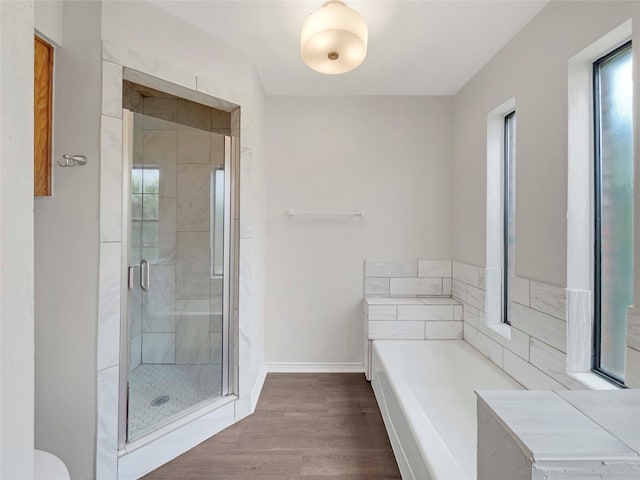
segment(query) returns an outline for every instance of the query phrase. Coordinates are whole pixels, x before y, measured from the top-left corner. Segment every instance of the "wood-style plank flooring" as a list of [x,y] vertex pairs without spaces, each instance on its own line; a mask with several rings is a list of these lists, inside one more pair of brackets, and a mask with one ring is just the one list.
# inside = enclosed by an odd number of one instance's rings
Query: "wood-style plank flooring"
[[269,374],[254,414],[227,429],[144,477],[147,480],[179,479],[184,480],[291,480],[295,479],[314,480],[400,480],[400,475],[372,389],[362,374]]

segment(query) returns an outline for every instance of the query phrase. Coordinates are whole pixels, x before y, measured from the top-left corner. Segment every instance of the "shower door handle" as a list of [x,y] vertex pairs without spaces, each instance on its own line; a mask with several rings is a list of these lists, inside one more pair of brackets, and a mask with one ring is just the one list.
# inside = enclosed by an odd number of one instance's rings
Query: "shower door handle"
[[140,262],[140,285],[141,289],[145,292],[149,292],[150,288],[150,264],[148,260],[142,259]]

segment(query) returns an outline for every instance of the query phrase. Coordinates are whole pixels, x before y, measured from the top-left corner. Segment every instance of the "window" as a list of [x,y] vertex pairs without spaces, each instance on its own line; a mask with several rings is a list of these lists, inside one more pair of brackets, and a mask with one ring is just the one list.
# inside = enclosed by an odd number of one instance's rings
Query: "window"
[[510,279],[513,274],[513,268],[515,257],[515,149],[516,113],[513,111],[504,117],[504,140],[502,173],[503,183],[502,206],[503,213],[502,226],[502,315],[502,321],[510,326],[509,310],[510,290]]
[[510,278],[513,274],[515,162],[515,121],[516,99],[510,97],[487,114],[487,153],[486,220],[486,271],[485,282],[486,290],[485,301],[486,325],[507,339],[511,338],[511,330],[508,317],[509,307],[509,292]]
[[630,41],[599,59],[593,65],[594,119],[594,167],[594,221],[595,225],[594,260],[594,337],[593,370],[619,384],[624,384],[626,341],[626,310],[633,302],[633,160],[632,51]]
[[146,259],[153,263],[158,261],[159,188],[159,168],[155,166],[135,166],[132,170],[131,190],[132,194],[132,229],[131,240],[132,262],[137,263],[142,259]]

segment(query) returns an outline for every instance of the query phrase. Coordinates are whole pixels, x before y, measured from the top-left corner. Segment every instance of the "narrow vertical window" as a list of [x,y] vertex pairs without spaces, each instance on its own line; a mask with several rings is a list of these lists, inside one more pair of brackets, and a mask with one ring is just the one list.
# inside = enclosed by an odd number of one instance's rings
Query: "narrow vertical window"
[[594,202],[595,223],[594,262],[594,370],[617,383],[624,384],[626,340],[626,308],[632,304],[633,249],[633,106],[632,49],[631,41],[594,62],[594,131],[595,135]]
[[515,151],[516,113],[514,111],[505,116],[504,123],[503,174],[503,224],[502,228],[503,232],[502,253],[502,271],[503,277],[502,282],[503,288],[502,297],[503,299],[502,304],[503,308],[502,317],[504,323],[510,324],[509,312],[510,292],[510,279],[513,274],[514,256],[515,248]]

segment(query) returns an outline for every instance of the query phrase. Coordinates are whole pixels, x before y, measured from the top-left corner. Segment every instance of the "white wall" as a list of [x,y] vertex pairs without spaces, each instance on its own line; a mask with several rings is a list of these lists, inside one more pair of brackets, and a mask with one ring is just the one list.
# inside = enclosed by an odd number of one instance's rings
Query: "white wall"
[[43,36],[51,42],[61,46],[63,42],[64,32],[64,0],[35,0],[35,28],[38,33]]
[[[53,197],[35,200],[35,270],[36,366],[35,443],[37,448],[52,452],[65,462],[74,479],[94,479],[96,396],[96,346],[97,324],[99,168],[100,162],[101,50],[100,25],[101,11],[99,2],[68,2],[63,7],[64,23],[74,27],[65,29],[61,44],[56,50],[55,63],[56,72],[54,98],[54,160],[60,159],[63,153],[87,155],[87,166],[63,169],[53,164]],[[36,13],[46,3],[37,2]]]
[[33,478],[33,424],[34,367],[33,264],[33,44],[34,12],[33,1],[13,2],[4,0],[0,5],[0,123],[1,127],[0,148],[0,478],[18,480]]
[[[267,101],[267,150],[268,154],[267,211],[267,300],[266,353],[268,362],[362,363],[363,288],[363,259],[368,258],[450,258],[451,152],[452,98],[448,97],[293,97],[268,96]],[[366,210],[364,219],[290,219],[284,214],[288,210]]]
[[[562,286],[566,285],[567,135],[568,62],[571,57],[632,16],[636,27],[640,22],[640,2],[551,2],[492,59],[454,98],[453,256],[456,260],[483,266],[486,258],[486,133],[488,113],[509,98],[515,97],[518,120],[516,158],[516,249],[515,275]],[[640,29],[635,28],[635,36],[638,41]],[[640,54],[635,50],[636,65]]]

